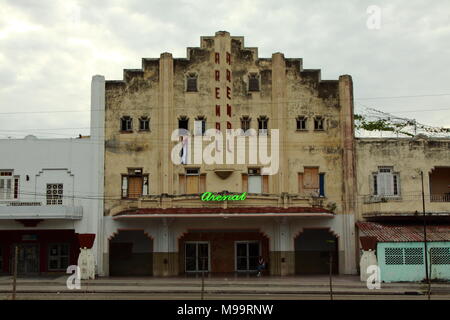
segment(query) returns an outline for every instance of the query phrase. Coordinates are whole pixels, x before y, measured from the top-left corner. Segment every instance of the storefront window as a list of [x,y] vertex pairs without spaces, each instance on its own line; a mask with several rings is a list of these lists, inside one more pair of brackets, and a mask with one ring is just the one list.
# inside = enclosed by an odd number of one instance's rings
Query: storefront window
[[50,244],[48,250],[49,254],[48,267],[49,270],[66,270],[69,265],[69,245],[67,244]]

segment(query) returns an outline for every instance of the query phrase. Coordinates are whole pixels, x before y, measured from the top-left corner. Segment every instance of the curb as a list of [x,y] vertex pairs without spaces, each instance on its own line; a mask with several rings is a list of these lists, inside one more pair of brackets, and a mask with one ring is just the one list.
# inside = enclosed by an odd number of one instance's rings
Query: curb
[[[53,291],[31,290],[18,290],[17,293],[32,293],[36,294],[40,293],[55,294],[70,294],[74,293],[97,294],[162,294],[160,293],[169,294],[201,294],[201,291],[185,290],[170,290],[166,291],[146,290],[138,290],[132,291],[122,290],[106,291],[84,290],[71,290]],[[272,294],[302,295],[320,295],[329,294],[329,291],[297,291],[299,292],[289,291],[264,292],[252,290],[242,291],[213,290],[205,290],[203,294],[245,294],[260,295],[262,296]],[[333,291],[333,295],[373,295],[380,296],[387,295],[385,296],[400,295],[426,295],[426,293],[419,291],[402,291],[380,292],[376,291],[372,292],[339,291],[338,291]],[[7,294],[11,294],[11,291],[2,291],[0,293]]]

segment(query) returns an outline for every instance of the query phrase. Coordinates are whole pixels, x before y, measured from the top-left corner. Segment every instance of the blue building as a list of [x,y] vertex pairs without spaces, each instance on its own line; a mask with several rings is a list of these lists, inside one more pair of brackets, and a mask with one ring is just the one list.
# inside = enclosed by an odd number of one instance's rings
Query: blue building
[[[373,239],[372,243],[375,247],[378,265],[380,269],[381,281],[388,282],[422,281],[426,279],[425,266],[425,254],[424,229],[423,225],[417,224],[413,225],[407,224],[394,224],[370,222],[359,222],[357,225],[360,237]],[[427,225],[427,240],[426,244],[427,250],[428,274],[431,280],[450,280],[450,225]]]

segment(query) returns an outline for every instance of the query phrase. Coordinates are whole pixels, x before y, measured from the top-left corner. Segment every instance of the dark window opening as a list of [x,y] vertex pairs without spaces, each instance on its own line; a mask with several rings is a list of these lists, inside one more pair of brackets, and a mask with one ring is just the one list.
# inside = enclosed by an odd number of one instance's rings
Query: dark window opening
[[194,92],[198,91],[197,84],[197,75],[193,73],[187,76],[186,85],[186,91],[189,92]]
[[123,131],[127,132],[132,131],[132,118],[129,116],[123,116],[121,119],[121,131]]
[[258,124],[259,134],[262,135],[267,135],[268,133],[268,118],[265,116],[260,116],[262,117],[258,118]]
[[306,117],[302,116],[301,116],[296,119],[297,126],[297,130],[305,130],[307,129],[306,125],[307,121]]
[[188,125],[189,119],[187,117],[183,116],[179,118],[178,123],[178,128],[181,129],[190,130],[188,129]]
[[150,129],[149,125],[150,121],[151,120],[147,117],[141,117],[139,120],[139,130],[142,131],[149,131]]
[[69,244],[50,244],[48,248],[49,255],[48,258],[48,269],[51,270],[66,270],[69,265]]
[[321,117],[316,117],[314,120],[314,129],[317,130],[324,130],[324,119]]
[[325,174],[323,173],[319,173],[319,196],[321,197],[325,197]]
[[241,128],[245,134],[250,128],[250,125],[251,119],[247,116],[243,116],[241,119]]
[[260,91],[259,76],[257,73],[250,73],[249,76],[249,85],[248,90],[251,91]]

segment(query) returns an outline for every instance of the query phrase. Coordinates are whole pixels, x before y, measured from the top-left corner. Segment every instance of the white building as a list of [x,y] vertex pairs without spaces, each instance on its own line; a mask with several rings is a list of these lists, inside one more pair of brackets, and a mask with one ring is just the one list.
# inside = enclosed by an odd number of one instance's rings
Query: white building
[[25,274],[42,274],[56,272],[66,272],[67,266],[77,264],[80,247],[92,247],[97,269],[102,270],[101,242],[103,209],[103,125],[104,121],[103,100],[104,94],[95,94],[104,87],[104,77],[94,76],[92,80],[92,93],[91,108],[96,111],[91,112],[91,136],[69,139],[39,139],[32,135],[27,136],[23,139],[0,139],[0,273],[11,273],[15,247],[19,248],[18,261],[18,272]]

